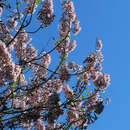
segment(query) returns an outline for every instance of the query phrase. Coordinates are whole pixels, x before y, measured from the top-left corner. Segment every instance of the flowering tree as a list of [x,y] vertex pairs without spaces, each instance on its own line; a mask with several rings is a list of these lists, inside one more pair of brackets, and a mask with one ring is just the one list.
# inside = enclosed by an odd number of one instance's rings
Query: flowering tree
[[[0,13],[1,17],[0,26],[0,129],[11,129],[20,128],[29,129],[33,128],[39,130],[67,130],[72,128],[75,129],[87,129],[88,125],[94,122],[98,118],[97,115],[102,113],[105,104],[104,101],[109,99],[105,99],[101,96],[109,85],[110,79],[109,75],[101,72],[102,66],[103,56],[101,52],[102,44],[100,40],[97,40],[97,49],[92,53],[83,61],[83,65],[79,65],[72,61],[70,62],[67,60],[70,54],[68,54],[76,48],[76,41],[71,39],[70,34],[76,35],[81,29],[74,8],[73,1],[69,0],[61,0],[62,14],[59,23],[59,39],[54,41],[52,48],[46,52],[44,51],[39,53],[31,43],[30,33],[36,33],[42,28],[49,28],[50,24],[55,20],[55,15],[53,9],[53,0],[15,0],[16,6],[11,6],[10,1],[4,0],[0,0]],[[38,28],[32,32],[27,32],[26,28],[31,24],[32,18],[37,11],[36,20],[40,20]],[[58,53],[60,60],[56,68],[53,70],[49,68],[49,64],[52,64],[51,59],[52,52]],[[76,82],[75,86],[70,84],[73,76]],[[8,14],[8,18],[6,18],[2,15],[4,11]],[[90,86],[90,81],[92,81],[94,85]]]

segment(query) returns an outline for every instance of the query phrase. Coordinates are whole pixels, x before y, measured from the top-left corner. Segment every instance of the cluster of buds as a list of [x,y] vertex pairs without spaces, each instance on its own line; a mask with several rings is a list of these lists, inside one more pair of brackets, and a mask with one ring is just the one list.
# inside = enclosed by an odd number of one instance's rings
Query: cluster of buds
[[35,6],[35,0],[24,0],[26,4],[26,6],[24,10],[25,10],[26,13],[27,11],[27,15],[33,14],[35,12],[35,8],[36,4]]
[[21,70],[20,66],[15,64],[12,60],[11,55],[8,51],[5,45],[5,44],[0,41],[0,53],[1,51],[0,56],[0,72],[1,70],[0,78],[1,82],[3,80],[8,80],[12,81],[10,80],[16,81],[16,80],[19,75],[21,71]]
[[38,18],[36,19],[40,20],[40,23],[45,25],[45,27],[48,27],[53,21],[55,17],[55,15],[53,13],[53,0],[44,0],[42,4],[42,7],[38,13]]
[[64,0],[63,0],[62,5],[62,9],[63,11],[62,16],[60,20],[59,30],[59,34],[60,40],[63,40],[63,42],[56,48],[59,54],[60,53],[62,56],[67,57],[69,52],[73,51],[76,47],[76,42],[74,39],[70,44],[70,40],[69,35],[71,31],[72,27],[72,25],[74,25],[74,29],[73,30],[74,34],[76,34],[81,30],[78,24],[76,23],[79,23],[76,17],[76,15],[73,3],[72,1]]

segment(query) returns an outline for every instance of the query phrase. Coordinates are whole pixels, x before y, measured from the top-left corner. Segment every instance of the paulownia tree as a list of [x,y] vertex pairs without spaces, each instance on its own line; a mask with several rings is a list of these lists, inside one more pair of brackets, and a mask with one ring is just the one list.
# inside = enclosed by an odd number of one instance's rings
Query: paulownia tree
[[[53,9],[53,0],[14,0],[16,5],[11,5],[12,0],[0,0],[0,13],[1,17],[0,26],[0,129],[16,129],[20,128],[25,129],[50,130],[57,130],[80,129],[87,129],[88,125],[95,122],[97,119],[99,114],[103,111],[105,103],[108,99],[104,99],[102,96],[110,82],[110,75],[101,72],[103,59],[103,54],[101,53],[102,45],[101,41],[97,39],[97,49],[88,55],[81,65],[76,64],[74,61],[68,61],[69,53],[75,49],[76,45],[76,41],[71,39],[70,35],[76,35],[81,29],[74,8],[73,0],[62,0],[58,2],[62,5],[58,5],[62,7],[62,14],[58,24],[59,36],[58,40],[55,39],[51,49],[47,51],[38,52],[31,43],[30,33],[35,35],[40,29],[44,30],[49,28],[55,19],[55,15]],[[59,62],[56,67],[50,70],[49,65],[52,64],[51,59],[52,52],[59,54]],[[30,25],[32,21],[32,17],[37,17],[34,19],[39,21],[39,26],[31,32],[26,30]],[[72,76],[75,81],[75,85],[71,85]],[[8,17],[4,17],[3,13],[6,13]],[[91,86],[89,85],[91,80]]]

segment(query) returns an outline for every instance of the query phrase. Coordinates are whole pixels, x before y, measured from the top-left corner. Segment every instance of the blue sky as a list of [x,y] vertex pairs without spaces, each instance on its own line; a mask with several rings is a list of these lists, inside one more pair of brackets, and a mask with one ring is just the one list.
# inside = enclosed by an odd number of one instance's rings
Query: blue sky
[[[89,126],[88,130],[130,130],[129,120],[130,112],[129,113],[130,107],[129,95],[130,90],[129,83],[130,79],[128,79],[128,74],[130,74],[130,68],[127,67],[130,66],[130,58],[129,60],[130,52],[130,0],[124,0],[126,1],[120,0],[74,0],[75,9],[82,28],[82,31],[75,37],[73,38],[77,40],[77,47],[75,51],[71,53],[70,60],[73,60],[80,64],[81,64],[84,59],[91,52],[95,50],[96,38],[101,39],[103,43],[103,51],[104,57],[103,68],[103,72],[111,74],[111,84],[106,91],[106,95],[111,97],[111,101],[109,105],[106,106],[104,111],[99,117],[95,124]],[[55,4],[56,14],[56,19],[52,25],[46,30],[43,30],[33,36],[32,34],[33,41],[33,45],[40,51],[42,46],[46,46],[46,44],[49,38],[54,36],[54,37],[58,38],[58,30],[56,24],[60,17],[59,17],[61,13],[58,5],[58,1],[54,0]],[[32,22],[29,29],[33,29],[37,23]],[[50,40],[46,49],[53,45],[52,40]]]

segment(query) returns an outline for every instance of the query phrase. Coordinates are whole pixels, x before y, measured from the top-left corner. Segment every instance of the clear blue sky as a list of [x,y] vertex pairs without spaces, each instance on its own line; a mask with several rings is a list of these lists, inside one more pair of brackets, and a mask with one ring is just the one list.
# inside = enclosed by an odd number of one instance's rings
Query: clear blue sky
[[[104,57],[103,68],[103,72],[111,74],[111,84],[107,90],[106,95],[111,97],[111,101],[109,105],[107,105],[104,111],[100,116],[96,123],[90,126],[89,126],[88,130],[130,130],[130,111],[129,113],[130,107],[130,95],[129,97],[130,88],[129,84],[130,78],[128,78],[128,74],[130,74],[130,63],[130,6],[130,0],[78,0],[74,0],[75,8],[78,18],[80,21],[80,25],[82,26],[82,30],[75,38],[77,41],[77,47],[75,51],[71,53],[70,60],[74,59],[77,63],[81,64],[84,59],[89,53],[95,49],[96,37],[102,40],[103,44],[103,51]],[[42,43],[47,43],[48,39],[52,36],[58,37],[58,33],[57,26],[55,26],[59,18],[58,14],[62,13],[59,11],[58,2],[54,0],[55,4],[55,8],[57,9],[56,14],[56,20],[47,30],[43,30],[39,33],[32,37],[33,39],[33,45],[37,47],[40,51],[42,46],[46,46]],[[35,28],[33,21],[31,29]],[[48,45],[48,49],[51,44],[51,41]]]

